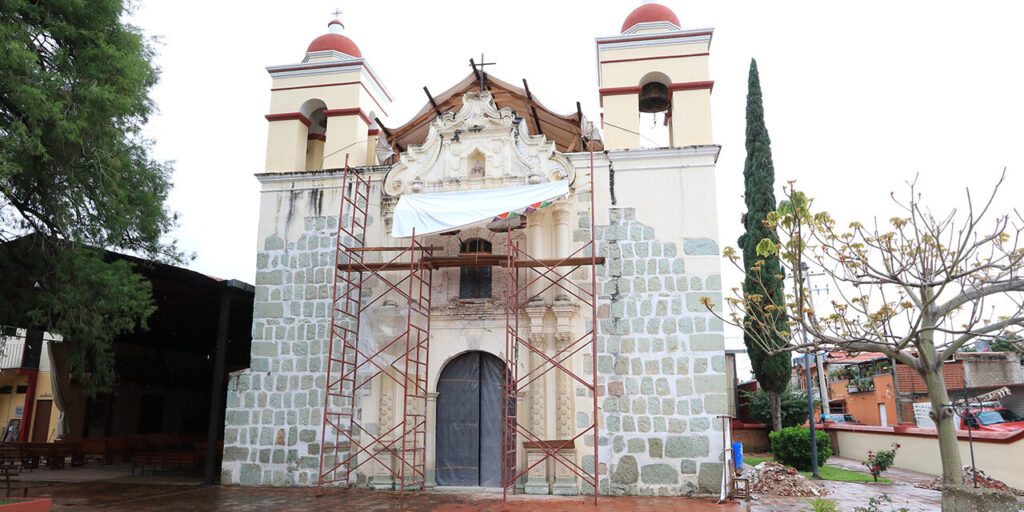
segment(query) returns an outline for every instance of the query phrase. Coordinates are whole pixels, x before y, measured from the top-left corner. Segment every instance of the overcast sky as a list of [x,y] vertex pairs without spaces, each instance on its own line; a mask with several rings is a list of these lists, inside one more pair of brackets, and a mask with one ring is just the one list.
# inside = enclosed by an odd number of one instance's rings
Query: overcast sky
[[[888,196],[917,175],[927,203],[940,212],[963,203],[965,186],[978,194],[988,192],[1005,166],[1008,176],[996,207],[1003,212],[1022,204],[1024,157],[1024,34],[1021,2],[847,2],[667,1],[685,29],[714,27],[711,51],[713,141],[723,147],[716,172],[721,245],[735,245],[740,227],[747,76],[751,57],[758,61],[778,187],[792,179],[841,221],[893,215]],[[159,40],[157,62],[163,74],[152,95],[161,112],[151,120],[146,133],[156,141],[155,157],[176,161],[170,206],[181,214],[180,228],[174,233],[183,249],[198,255],[189,267],[217,277],[254,281],[258,190],[253,174],[264,170],[270,81],[265,66],[300,62],[310,41],[325,32],[333,10],[340,7],[346,30],[394,97],[390,126],[401,125],[426,103],[423,86],[439,94],[469,73],[468,59],[485,53],[494,75],[516,85],[526,77],[535,96],[556,112],[570,114],[579,100],[589,118],[599,118],[594,37],[617,35],[624,19],[640,1],[480,1],[388,2],[271,1],[232,2],[142,1],[131,21]],[[739,273],[725,272],[724,287],[736,286]]]

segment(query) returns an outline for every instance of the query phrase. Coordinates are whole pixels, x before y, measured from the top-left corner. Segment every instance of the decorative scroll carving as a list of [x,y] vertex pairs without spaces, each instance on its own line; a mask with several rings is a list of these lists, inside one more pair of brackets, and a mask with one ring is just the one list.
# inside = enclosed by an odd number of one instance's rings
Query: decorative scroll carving
[[506,108],[498,109],[490,93],[467,92],[463,97],[463,106],[457,113],[445,112],[431,123],[427,137],[421,145],[408,147],[399,157],[399,161],[387,174],[384,180],[384,190],[388,195],[397,196],[407,193],[448,191],[503,187],[567,179],[572,183],[576,174],[568,158],[556,151],[556,144],[542,135],[530,135],[524,125],[525,120]]

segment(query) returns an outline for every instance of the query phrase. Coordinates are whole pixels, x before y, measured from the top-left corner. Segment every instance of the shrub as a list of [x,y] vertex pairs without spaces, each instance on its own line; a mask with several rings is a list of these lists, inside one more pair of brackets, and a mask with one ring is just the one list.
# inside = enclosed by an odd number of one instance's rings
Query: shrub
[[[783,428],[801,425],[808,420],[808,408],[806,394],[787,391],[781,394],[781,423]],[[744,392],[745,396],[749,399],[748,406],[754,420],[765,425],[772,426],[769,396],[765,391],[759,391],[755,393]]]
[[[770,446],[775,459],[781,463],[794,467],[800,471],[812,471],[812,457],[810,443],[810,429],[801,427],[784,428],[781,432],[773,432],[769,434]],[[819,467],[825,463],[832,454],[831,446],[828,434],[823,432],[817,432],[816,438],[817,442],[818,462]]]
[[888,469],[893,465],[896,452],[901,446],[897,443],[891,443],[892,450],[880,450],[876,452],[868,451],[868,460],[864,462],[876,482],[880,474]]
[[[882,495],[870,498],[867,507],[855,507],[853,512],[909,512],[909,509],[905,507],[896,508],[891,498],[886,494],[882,494]],[[886,509],[882,509],[883,505],[885,505]]]
[[841,512],[837,501],[830,499],[818,498],[814,500],[808,500],[808,502],[811,506],[810,512]]

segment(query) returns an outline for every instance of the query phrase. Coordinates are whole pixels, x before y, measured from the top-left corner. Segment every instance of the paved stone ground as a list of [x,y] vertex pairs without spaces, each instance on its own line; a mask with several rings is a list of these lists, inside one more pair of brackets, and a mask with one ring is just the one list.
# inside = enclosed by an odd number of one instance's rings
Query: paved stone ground
[[[853,511],[854,507],[867,505],[870,498],[885,494],[892,498],[895,509],[905,507],[914,512],[941,512],[941,492],[914,487],[915,483],[933,480],[934,476],[907,470],[893,468],[882,475],[893,483],[820,482],[831,492],[824,498],[836,500],[843,511]],[[810,509],[807,498],[796,498],[765,496],[757,496],[750,503],[750,512],[784,512],[806,510]],[[860,461],[838,457],[831,457],[827,465],[868,474]],[[1024,497],[1017,500],[1024,504]]]
[[[402,498],[396,493],[350,489],[329,491],[323,498],[316,498],[311,488],[262,488],[200,485],[195,477],[175,473],[130,477],[126,472],[131,467],[100,466],[55,471],[39,470],[24,474],[23,483],[30,486],[29,496],[53,498],[53,511],[93,510],[134,512],[145,511],[301,511],[418,512],[434,511],[449,512],[606,512],[621,511],[666,512],[670,511],[763,512],[809,510],[806,498],[758,497],[747,504],[737,503],[715,505],[713,500],[655,497],[601,497],[595,507],[593,500],[584,497],[514,496],[503,502],[499,491],[468,488],[412,494]],[[823,482],[831,492],[827,497],[838,501],[843,511],[850,512],[856,506],[865,506],[870,497],[886,494],[893,498],[895,507],[905,506],[912,511],[940,511],[941,492],[912,487],[914,482],[931,480],[932,476],[894,468],[884,475],[894,483],[867,483]],[[833,457],[828,464],[855,471],[862,471],[858,461]]]
[[381,512],[466,512],[475,511],[498,512],[609,512],[642,510],[646,512],[673,512],[681,510],[700,512],[741,512],[747,509],[743,505],[735,503],[717,505],[711,500],[678,498],[601,497],[595,507],[592,497],[566,497],[512,496],[504,503],[500,494],[491,492],[454,493],[446,492],[416,493],[402,498],[396,493],[350,489],[329,491],[324,497],[317,498],[310,488],[255,488],[90,482],[55,486],[32,492],[30,496],[53,498],[53,511],[91,510],[136,512],[141,511],[210,511],[231,512],[254,511],[338,511]]

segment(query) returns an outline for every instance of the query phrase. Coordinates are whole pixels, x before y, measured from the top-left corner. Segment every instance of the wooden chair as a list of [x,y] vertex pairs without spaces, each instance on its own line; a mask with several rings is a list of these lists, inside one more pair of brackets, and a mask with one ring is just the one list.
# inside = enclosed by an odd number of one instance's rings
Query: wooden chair
[[730,464],[730,494],[733,499],[742,499],[747,500],[750,498],[749,485],[749,479],[747,478],[737,476],[736,468],[734,464]]

